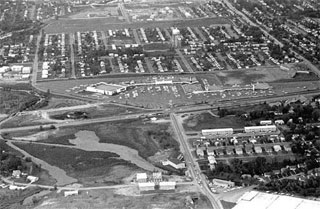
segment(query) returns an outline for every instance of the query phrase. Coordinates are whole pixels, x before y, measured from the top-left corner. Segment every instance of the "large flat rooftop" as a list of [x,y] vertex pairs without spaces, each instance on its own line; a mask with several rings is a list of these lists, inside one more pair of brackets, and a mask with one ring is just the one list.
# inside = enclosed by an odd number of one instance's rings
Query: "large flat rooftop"
[[288,209],[316,209],[320,208],[320,202],[318,201],[309,200],[301,198],[283,195],[253,191],[251,191],[246,193],[238,200],[237,205],[232,209],[252,209],[250,208],[259,209],[279,209],[283,208]]
[[93,87],[100,90],[109,91],[115,91],[122,88],[125,88],[125,86],[117,85],[113,84],[99,83],[100,84],[93,85]]

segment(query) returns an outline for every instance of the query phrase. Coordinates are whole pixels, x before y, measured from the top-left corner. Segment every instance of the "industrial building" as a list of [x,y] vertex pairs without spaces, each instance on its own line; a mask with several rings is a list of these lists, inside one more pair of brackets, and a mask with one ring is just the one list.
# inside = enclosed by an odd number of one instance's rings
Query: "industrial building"
[[151,191],[155,190],[155,183],[153,182],[140,182],[142,183],[138,183],[138,185],[140,192],[147,191]]
[[121,85],[112,84],[108,84],[104,82],[99,82],[101,83],[93,84],[91,85],[86,88],[86,91],[91,92],[98,93],[111,96],[122,92],[127,90],[127,86]]
[[245,133],[260,133],[271,132],[275,132],[277,129],[275,125],[270,125],[266,126],[257,126],[245,127],[244,129]]
[[146,173],[137,173],[136,176],[136,181],[140,183],[147,182],[147,178],[148,178]]
[[235,186],[235,183],[231,181],[222,180],[220,179],[213,179],[212,182],[213,184],[219,187],[226,188],[231,188]]
[[175,190],[176,184],[176,182],[159,182],[159,189],[162,190]]
[[218,135],[229,135],[233,134],[233,128],[225,128],[223,129],[206,129],[202,130],[202,134],[203,136]]
[[235,209],[246,209],[250,208],[261,209],[277,209],[285,207],[287,209],[313,209],[320,208],[320,203],[319,201],[309,200],[304,198],[300,198],[289,196],[274,194],[270,193],[266,193],[255,191],[251,191],[246,193],[237,201],[237,205],[232,208]]

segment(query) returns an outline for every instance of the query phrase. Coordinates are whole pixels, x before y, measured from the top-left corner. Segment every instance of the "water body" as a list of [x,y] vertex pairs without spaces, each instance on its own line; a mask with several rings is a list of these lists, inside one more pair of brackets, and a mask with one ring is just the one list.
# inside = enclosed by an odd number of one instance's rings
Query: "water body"
[[125,160],[132,163],[145,170],[152,171],[157,168],[156,167],[152,165],[152,164],[141,157],[139,155],[137,150],[130,148],[126,146],[119,145],[108,143],[100,143],[99,140],[98,136],[92,131],[80,131],[75,134],[76,138],[77,139],[72,139],[68,141],[76,146],[73,148],[76,148],[81,149],[87,151],[98,151],[111,152],[119,155],[121,159]]

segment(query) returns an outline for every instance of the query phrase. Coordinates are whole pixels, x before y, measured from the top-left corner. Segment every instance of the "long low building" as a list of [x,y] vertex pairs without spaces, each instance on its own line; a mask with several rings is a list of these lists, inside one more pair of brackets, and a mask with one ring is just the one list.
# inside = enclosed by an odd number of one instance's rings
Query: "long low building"
[[117,94],[127,90],[127,86],[114,84],[108,84],[104,82],[99,82],[101,83],[93,84],[91,85],[86,88],[86,91],[90,92],[99,93],[106,95],[110,95],[109,96]]
[[250,208],[259,209],[279,209],[283,208],[288,209],[319,209],[320,207],[320,202],[318,201],[309,200],[301,198],[293,197],[289,196],[266,193],[254,191],[250,191],[250,192],[245,193],[237,202],[236,206],[233,207],[233,209],[252,209]]
[[277,127],[274,125],[269,125],[267,126],[257,126],[245,127],[244,130],[246,133],[258,133],[269,132],[273,132],[277,131]]
[[233,134],[233,128],[225,128],[223,129],[206,129],[202,130],[202,134],[203,136],[216,135],[229,135]]

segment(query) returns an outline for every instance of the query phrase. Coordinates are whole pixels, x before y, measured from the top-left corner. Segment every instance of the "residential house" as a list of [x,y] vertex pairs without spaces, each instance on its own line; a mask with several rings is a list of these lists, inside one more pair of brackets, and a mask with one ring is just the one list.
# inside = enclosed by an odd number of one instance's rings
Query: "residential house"
[[161,163],[165,166],[169,166],[167,165],[171,166],[176,169],[184,169],[186,167],[185,162],[183,162],[176,158],[170,158],[166,160]]
[[147,182],[147,174],[145,173],[138,173],[137,172],[136,177],[137,182]]
[[215,155],[214,151],[214,147],[207,147],[207,155],[210,156],[214,156]]
[[254,148],[253,148],[255,153],[257,154],[261,154],[262,152],[262,148],[259,146],[254,146]]
[[250,154],[248,155],[253,154],[253,147],[249,146],[246,146],[245,149],[246,154]]
[[242,147],[236,147],[235,149],[235,153],[238,155],[243,155],[243,151]]
[[203,158],[204,156],[204,148],[200,147],[199,146],[196,150],[196,154],[199,158]]
[[20,178],[21,174],[21,171],[19,170],[13,170],[12,175],[14,178]]
[[282,150],[280,145],[275,145],[274,144],[273,149],[275,152],[280,152]]

